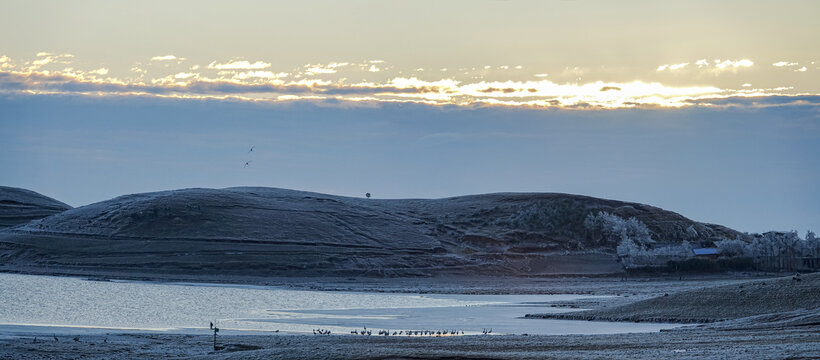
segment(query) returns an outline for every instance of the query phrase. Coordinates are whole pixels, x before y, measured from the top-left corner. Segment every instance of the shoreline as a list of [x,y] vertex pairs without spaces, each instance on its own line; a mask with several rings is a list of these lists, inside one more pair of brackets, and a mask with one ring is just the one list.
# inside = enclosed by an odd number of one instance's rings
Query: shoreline
[[626,279],[620,274],[593,275],[569,274],[531,277],[483,276],[394,277],[344,276],[310,277],[280,277],[241,275],[205,275],[179,274],[99,272],[84,270],[27,268],[0,266],[0,273],[77,278],[92,281],[120,281],[173,284],[256,286],[260,287],[299,290],[412,294],[514,295],[552,295],[556,294],[645,296],[660,294],[672,287],[679,289],[690,289],[743,282],[749,280],[774,278],[784,274],[760,273],[743,273],[633,276]]
[[820,272],[807,274],[765,279],[758,279],[737,283],[680,291],[608,308],[601,308],[569,313],[526,314],[525,318],[600,321],[658,322],[669,323],[712,323],[765,315],[787,314],[802,311],[807,312],[809,316],[820,315]]
[[[768,314],[698,325],[681,326],[656,332],[585,335],[471,335],[444,337],[357,336],[344,334],[325,336],[286,332],[253,334],[224,331],[217,336],[218,351],[213,349],[213,336],[206,327],[196,333],[150,332],[131,329],[87,329],[65,328],[51,333],[26,332],[32,328],[3,329],[0,325],[0,358],[29,359],[84,358],[88,359],[177,358],[204,359],[217,358],[280,359],[315,358],[340,359],[356,358],[371,359],[465,359],[469,358],[504,359],[574,358],[587,357],[616,359],[681,357],[692,358],[753,358],[762,359],[820,357],[820,313],[816,310]],[[499,283],[500,278],[473,278],[469,279],[431,278],[418,279],[302,278],[266,279],[294,290],[361,291],[382,287],[383,292],[415,293],[419,290],[435,290],[442,294],[459,294],[511,292],[546,293],[561,290],[563,294],[619,295],[623,296],[557,301],[551,307],[589,308],[593,311],[608,311],[655,299],[668,299],[678,295],[713,289],[744,287],[763,282],[783,282],[783,278],[764,278],[742,274],[729,274],[725,276],[708,276],[682,280],[656,277],[624,280],[620,278],[505,279],[506,283]],[[108,278],[99,275],[94,281],[147,281]],[[226,283],[200,283],[217,287]],[[174,284],[166,279],[152,282]],[[820,274],[804,275],[813,279]],[[799,282],[808,285],[812,279]],[[564,313],[570,316],[582,313]]]
[[39,338],[35,343],[33,337],[0,338],[0,357],[20,359],[56,359],[81,358],[94,359],[177,358],[202,359],[210,358],[279,359],[319,358],[334,359],[362,358],[367,359],[460,359],[472,358],[495,359],[522,359],[590,357],[616,359],[685,357],[690,358],[747,358],[768,359],[791,358],[811,358],[819,355],[820,333],[815,328],[790,328],[773,332],[769,329],[727,331],[704,329],[686,329],[647,334],[516,336],[486,336],[480,335],[453,337],[409,338],[345,336],[279,335],[231,335],[217,337],[217,344],[221,349],[214,351],[212,335],[179,335],[134,333],[128,334],[81,335],[71,337]]

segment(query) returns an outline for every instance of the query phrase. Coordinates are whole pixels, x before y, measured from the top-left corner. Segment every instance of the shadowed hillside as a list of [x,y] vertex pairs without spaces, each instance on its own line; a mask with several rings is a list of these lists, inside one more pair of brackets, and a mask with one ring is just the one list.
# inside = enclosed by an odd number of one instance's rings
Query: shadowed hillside
[[0,229],[25,223],[30,221],[39,219],[70,209],[70,206],[56,200],[33,191],[19,188],[0,186]]
[[274,188],[230,188],[226,189],[189,189],[130,195],[77,208],[0,232],[0,263],[5,270],[46,268],[65,272],[203,274],[270,276],[349,276],[520,275],[613,273],[621,270],[615,259],[613,244],[603,242],[583,226],[587,215],[605,211],[625,218],[634,217],[644,223],[659,244],[726,236],[734,238],[738,233],[724,227],[694,222],[678,214],[646,205],[572,195],[547,193],[505,193],[434,199],[381,200],[343,197]]

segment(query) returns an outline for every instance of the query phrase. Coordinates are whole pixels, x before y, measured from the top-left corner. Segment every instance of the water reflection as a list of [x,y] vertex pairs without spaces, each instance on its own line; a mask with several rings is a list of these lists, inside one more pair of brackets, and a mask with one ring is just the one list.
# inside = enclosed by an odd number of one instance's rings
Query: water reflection
[[494,328],[494,334],[590,334],[657,331],[672,325],[654,324],[602,323],[598,322],[520,319],[526,313],[560,312],[569,310],[549,307],[549,302],[590,297],[582,295],[429,295],[307,291],[255,286],[235,286],[91,281],[74,278],[10,274],[0,274],[0,332],[20,330],[22,324],[29,331],[36,331],[41,326],[118,329],[159,330],[187,333],[200,333],[208,331],[208,322],[213,321],[225,332],[248,332],[271,331],[310,333],[317,328],[327,329],[336,334],[348,334],[355,329],[363,328],[393,330],[456,330],[471,334],[481,334],[483,329]]

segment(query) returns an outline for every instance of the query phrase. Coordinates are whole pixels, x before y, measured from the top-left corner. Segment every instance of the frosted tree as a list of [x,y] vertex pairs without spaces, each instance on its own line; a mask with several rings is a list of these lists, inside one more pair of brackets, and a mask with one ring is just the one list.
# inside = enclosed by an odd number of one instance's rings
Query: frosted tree
[[633,241],[631,239],[627,238],[618,245],[616,249],[617,254],[625,268],[631,268],[636,266],[637,261],[643,254],[643,248],[638,245]]
[[749,249],[749,245],[746,241],[738,240],[722,239],[724,240],[714,241],[715,245],[718,249],[719,255],[731,257],[747,256],[751,255]]
[[770,232],[760,235],[756,235],[750,244],[747,245],[747,256],[757,257],[766,256],[807,256],[806,254],[812,252],[812,246],[816,241],[809,242],[800,238],[796,231],[791,231],[786,233]]
[[820,238],[817,237],[814,232],[808,230],[804,240],[800,243],[800,251],[802,256],[809,257],[820,257]]
[[595,215],[590,214],[585,218],[584,225],[586,229],[597,235],[600,235],[603,243],[615,244],[619,244],[625,240],[630,239],[639,245],[644,246],[650,245],[655,243],[647,226],[639,220],[633,217],[628,219],[624,219],[616,215],[602,211]]
[[716,248],[720,249],[721,256],[734,257],[742,256],[751,257],[782,256],[816,257],[820,256],[820,241],[812,231],[807,232],[805,239],[801,239],[795,230],[786,233],[770,232],[761,235],[757,234],[753,235],[753,240],[748,243],[739,239],[733,240],[726,239],[715,242]]
[[[721,257],[745,257],[758,258],[774,256],[783,257],[820,257],[820,239],[811,231],[807,232],[805,239],[801,239],[795,230],[788,232],[770,232],[762,234],[753,234],[751,243],[738,239],[723,239],[714,242]],[[664,266],[669,260],[683,260],[693,257],[692,246],[687,240],[678,245],[674,245],[651,247],[634,240],[628,235],[623,237],[616,249],[617,253],[625,268],[632,268],[642,266]],[[607,217],[597,217],[597,219],[589,218],[590,222],[599,221]],[[620,234],[634,234],[636,233],[627,231]]]

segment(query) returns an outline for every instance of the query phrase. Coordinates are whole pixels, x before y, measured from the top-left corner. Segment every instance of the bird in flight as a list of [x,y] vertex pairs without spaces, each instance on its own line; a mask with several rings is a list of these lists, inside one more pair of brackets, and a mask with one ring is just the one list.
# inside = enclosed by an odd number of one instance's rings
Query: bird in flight
[[255,147],[255,145],[253,146],[249,149],[248,153],[253,152],[253,151]]
[[246,163],[245,161],[244,167],[248,167],[250,165],[251,161],[247,161]]

